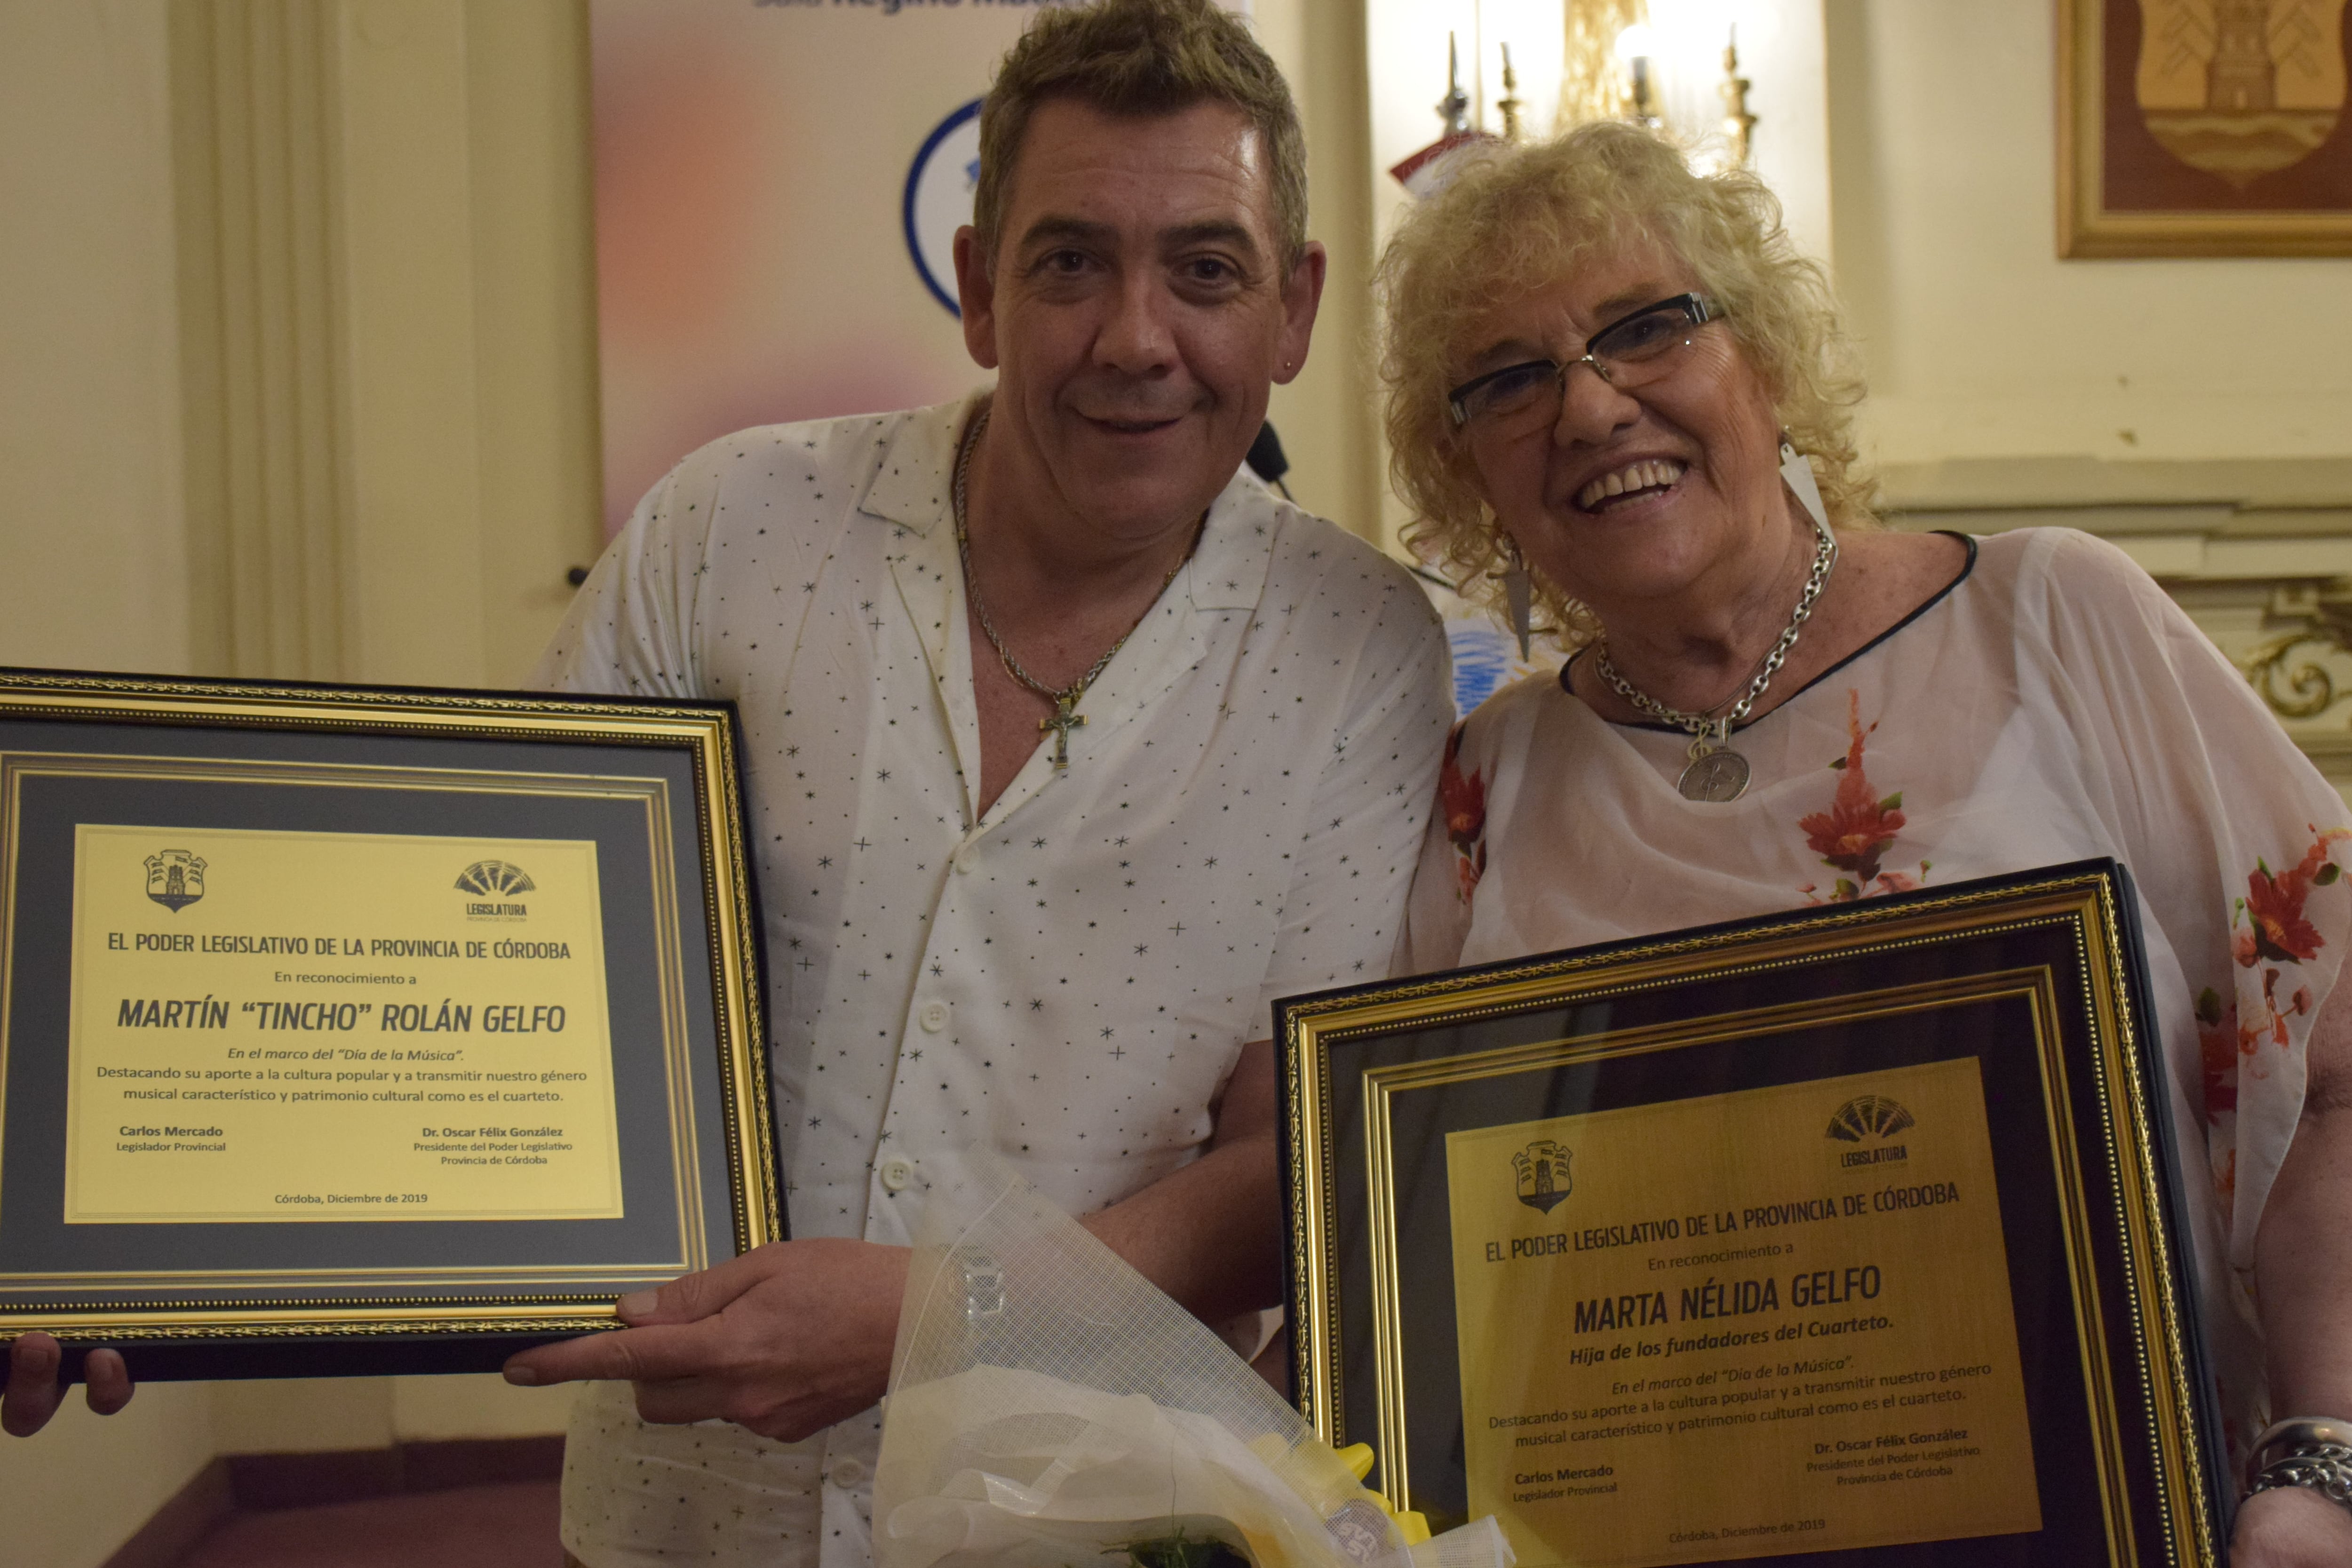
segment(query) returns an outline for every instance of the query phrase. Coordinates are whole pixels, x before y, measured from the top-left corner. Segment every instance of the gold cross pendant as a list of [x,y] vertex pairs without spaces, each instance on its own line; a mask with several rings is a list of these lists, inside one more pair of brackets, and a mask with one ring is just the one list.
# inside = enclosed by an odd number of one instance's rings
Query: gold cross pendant
[[1066,772],[1068,763],[1068,733],[1071,729],[1085,726],[1086,717],[1074,711],[1078,694],[1073,693],[1055,697],[1056,711],[1053,716],[1040,720],[1037,726],[1042,733],[1049,731],[1055,732],[1054,769]]

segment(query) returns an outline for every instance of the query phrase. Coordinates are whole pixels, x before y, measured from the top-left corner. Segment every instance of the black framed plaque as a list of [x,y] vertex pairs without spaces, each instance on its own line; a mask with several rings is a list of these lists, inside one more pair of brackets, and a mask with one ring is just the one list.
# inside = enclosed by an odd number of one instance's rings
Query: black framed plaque
[[1776,1562],[1874,1565],[2217,1563],[2225,1517],[2215,1418],[2200,1349],[2162,1077],[2126,874],[2097,862],[1283,1001],[1275,1009],[1283,1074],[1294,1370],[1300,1406],[1329,1443],[1372,1443],[1385,1495],[1443,1527],[1492,1513],[1527,1567]]
[[614,1326],[615,1298],[785,1235],[764,1073],[756,902],[742,849],[734,716],[724,705],[0,672],[0,1338],[46,1330],[76,1359],[100,1343],[120,1348],[138,1378],[459,1370],[490,1367],[524,1343]]

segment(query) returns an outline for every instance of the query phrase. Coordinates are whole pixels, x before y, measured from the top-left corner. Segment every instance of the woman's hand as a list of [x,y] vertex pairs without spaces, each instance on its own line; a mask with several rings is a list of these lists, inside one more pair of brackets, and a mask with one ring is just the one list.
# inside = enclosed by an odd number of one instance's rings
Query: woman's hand
[[2229,1557],[2233,1568],[2340,1568],[2352,1562],[2352,1510],[2307,1488],[2282,1487],[2257,1493],[2240,1506]]
[[[58,1342],[47,1333],[30,1331],[15,1338],[9,1348],[9,1367],[5,1394],[0,1395],[0,1429],[15,1436],[28,1436],[44,1427],[59,1405],[65,1391],[58,1379],[63,1353]],[[134,1390],[121,1353],[108,1348],[89,1352],[84,1365],[87,1402],[91,1410],[101,1415],[112,1415],[127,1405]]]

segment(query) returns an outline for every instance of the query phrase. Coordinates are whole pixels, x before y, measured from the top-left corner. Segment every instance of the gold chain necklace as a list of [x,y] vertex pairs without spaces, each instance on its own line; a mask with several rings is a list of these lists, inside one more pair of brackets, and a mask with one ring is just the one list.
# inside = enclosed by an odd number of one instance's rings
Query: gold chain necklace
[[[966,590],[983,633],[1009,673],[1024,687],[1055,704],[1055,713],[1038,721],[1038,731],[1055,733],[1054,768],[1057,773],[1067,769],[1069,731],[1086,725],[1086,717],[1076,712],[1076,705],[1141,623],[1141,617],[1123,634],[1076,679],[1058,690],[1039,680],[1020,664],[993,626],[981,594],[971,555],[967,514],[968,471],[971,456],[987,424],[992,405],[982,404],[960,444],[951,489],[953,517]],[[1164,595],[1196,547],[1208,513],[1204,510],[1184,552],[1173,563],[1152,597],[1152,604]]]
[[1596,669],[1604,681],[1637,710],[1692,732],[1687,765],[1679,777],[1677,790],[1686,800],[1724,804],[1738,798],[1748,784],[1751,769],[1746,758],[1727,742],[1732,727],[1747,719],[1795,645],[1838,561],[1839,546],[1825,520],[1814,517],[1818,541],[1815,555],[1805,586],[1786,626],[1761,661],[1742,694],[1724,710],[1693,714],[1662,703],[1633,685],[1611,661],[1605,633],[1597,644]]

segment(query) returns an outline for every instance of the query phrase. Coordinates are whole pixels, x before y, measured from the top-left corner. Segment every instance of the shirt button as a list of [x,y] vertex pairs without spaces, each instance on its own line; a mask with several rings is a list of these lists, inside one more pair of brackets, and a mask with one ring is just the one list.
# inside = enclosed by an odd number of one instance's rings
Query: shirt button
[[845,1458],[835,1461],[832,1468],[831,1478],[835,1486],[844,1489],[855,1489],[866,1479],[866,1467],[856,1459]]
[[943,1002],[935,1000],[925,1004],[919,1009],[918,1019],[920,1028],[929,1033],[938,1033],[945,1027],[949,1017],[949,1006]]
[[882,1160],[877,1168],[877,1174],[882,1184],[887,1192],[894,1194],[903,1191],[913,1182],[917,1164],[912,1159],[899,1155],[893,1155]]

